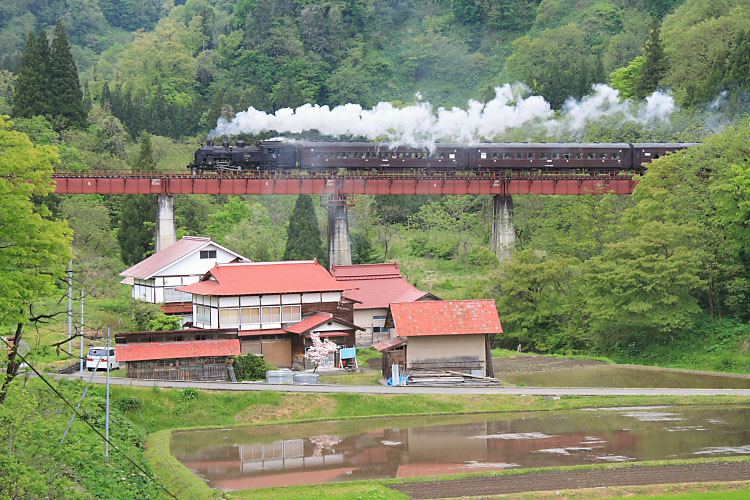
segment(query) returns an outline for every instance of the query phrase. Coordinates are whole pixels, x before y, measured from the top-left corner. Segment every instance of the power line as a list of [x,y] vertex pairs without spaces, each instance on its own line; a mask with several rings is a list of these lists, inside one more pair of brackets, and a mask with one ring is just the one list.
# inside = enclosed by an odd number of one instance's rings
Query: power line
[[[123,451],[108,439],[92,424],[86,420],[72,404],[35,368],[20,354],[16,352],[16,356],[20,358],[56,395],[80,417],[80,420],[90,427],[94,432],[123,456],[140,471],[160,488],[173,498],[179,500],[179,498],[172,493]],[[4,338],[0,338],[9,348],[10,344]]]

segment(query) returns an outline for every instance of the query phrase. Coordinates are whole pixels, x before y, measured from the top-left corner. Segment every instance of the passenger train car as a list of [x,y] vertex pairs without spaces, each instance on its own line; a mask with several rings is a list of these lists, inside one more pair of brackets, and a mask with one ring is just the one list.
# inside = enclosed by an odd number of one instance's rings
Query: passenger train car
[[343,169],[354,171],[372,170],[385,171],[572,171],[638,171],[643,169],[645,164],[667,153],[696,145],[691,143],[486,143],[473,145],[438,143],[432,148],[405,146],[392,147],[384,143],[346,142],[314,142],[284,143],[276,141],[264,141],[249,147],[241,140],[233,146],[228,143],[203,146],[195,153],[194,162],[189,166],[194,172],[219,171],[248,171],[283,170],[336,171]]

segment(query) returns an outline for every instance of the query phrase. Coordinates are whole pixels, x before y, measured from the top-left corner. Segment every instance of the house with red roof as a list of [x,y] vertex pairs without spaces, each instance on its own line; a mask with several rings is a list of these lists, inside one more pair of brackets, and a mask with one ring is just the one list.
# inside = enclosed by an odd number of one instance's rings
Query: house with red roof
[[436,300],[441,299],[430,293],[418,289],[402,277],[397,263],[380,263],[378,264],[344,265],[334,265],[331,272],[338,281],[356,287],[343,293],[346,297],[354,301],[354,311],[353,322],[364,329],[357,333],[357,347],[368,347],[390,337],[389,328],[385,326],[389,305],[395,303]]
[[124,278],[121,283],[131,285],[133,298],[141,301],[160,304],[165,313],[182,315],[185,322],[191,322],[192,302],[190,294],[177,291],[179,287],[197,282],[206,272],[217,264],[249,260],[205,237],[185,236],[181,240],[158,252],[120,273]]
[[385,377],[389,376],[391,364],[398,364],[407,370],[450,370],[479,375],[492,376],[490,336],[503,333],[495,302],[491,300],[452,300],[399,303],[391,303],[386,323],[394,337],[375,345],[375,348],[384,352],[383,371]]
[[305,353],[312,345],[311,334],[317,333],[343,347],[354,347],[357,327],[353,321],[353,301],[343,296],[343,292],[350,290],[354,287],[338,281],[322,266],[313,261],[302,261],[216,264],[195,283],[181,287],[176,290],[192,295],[193,326],[200,329],[237,329],[241,352],[261,355],[275,367],[290,367],[302,369],[306,367]]

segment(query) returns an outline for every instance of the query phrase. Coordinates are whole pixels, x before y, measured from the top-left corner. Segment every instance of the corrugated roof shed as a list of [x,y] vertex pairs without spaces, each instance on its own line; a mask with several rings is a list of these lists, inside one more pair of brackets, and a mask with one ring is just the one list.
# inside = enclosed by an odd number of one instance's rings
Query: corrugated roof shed
[[203,295],[227,296],[341,291],[349,289],[353,287],[335,280],[324,267],[320,266],[316,261],[292,261],[288,262],[254,263],[220,264],[211,269],[200,282],[178,288],[179,291]]
[[390,313],[398,336],[407,337],[411,336],[503,333],[496,306],[494,300],[455,300],[451,301],[430,301],[390,304]]
[[149,343],[117,344],[117,361],[122,362],[203,357],[216,356],[236,356],[241,354],[239,339],[223,339],[221,340],[184,341]]

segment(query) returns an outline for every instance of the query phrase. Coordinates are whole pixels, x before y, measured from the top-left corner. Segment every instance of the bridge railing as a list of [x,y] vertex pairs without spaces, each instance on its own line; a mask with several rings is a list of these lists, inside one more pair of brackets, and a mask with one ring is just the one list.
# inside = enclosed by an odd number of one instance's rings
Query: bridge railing
[[386,180],[391,179],[426,179],[496,180],[535,179],[541,180],[568,179],[631,179],[639,176],[640,172],[631,171],[577,170],[538,171],[521,171],[517,170],[493,171],[478,170],[472,171],[448,171],[444,170],[424,171],[404,170],[360,171],[342,170],[338,171],[326,170],[307,170],[296,169],[230,172],[210,172],[194,174],[187,170],[150,170],[110,169],[93,169],[84,171],[73,171],[57,170],[53,173],[52,178],[121,178],[164,179],[172,178],[179,179],[297,179],[324,179],[329,180],[366,179]]

